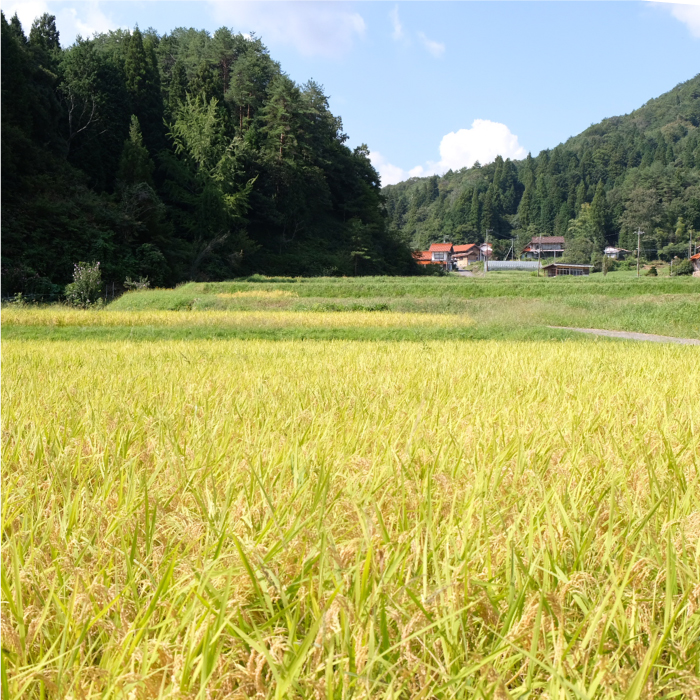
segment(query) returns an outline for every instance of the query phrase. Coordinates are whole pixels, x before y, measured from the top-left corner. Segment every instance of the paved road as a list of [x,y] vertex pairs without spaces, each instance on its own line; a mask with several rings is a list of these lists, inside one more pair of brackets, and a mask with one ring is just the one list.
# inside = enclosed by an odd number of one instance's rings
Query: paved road
[[700,340],[696,339],[682,338],[650,334],[631,332],[569,327],[547,326],[550,328],[575,331],[585,333],[609,337],[655,342],[673,343],[689,345],[700,345]]

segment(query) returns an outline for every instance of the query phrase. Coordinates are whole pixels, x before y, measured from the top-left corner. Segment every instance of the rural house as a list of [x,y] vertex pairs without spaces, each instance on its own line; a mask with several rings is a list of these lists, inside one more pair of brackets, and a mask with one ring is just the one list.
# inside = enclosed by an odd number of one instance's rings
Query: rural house
[[700,277],[700,253],[696,253],[696,254],[690,257],[690,259],[693,265],[693,276]]
[[604,249],[604,255],[609,258],[616,260],[623,260],[630,254],[629,250],[624,249],[611,246],[609,246]]
[[414,253],[414,258],[419,265],[427,265],[432,264],[432,257],[430,251],[418,251]]
[[453,246],[453,260],[458,267],[464,267],[480,259],[481,252],[479,246],[473,242],[468,244],[461,244]]
[[438,264],[444,266],[447,270],[451,270],[453,266],[452,256],[453,254],[453,243],[446,242],[442,243],[433,243],[430,247],[428,252],[431,254],[431,264]]
[[565,240],[563,236],[537,236],[532,238],[523,251],[523,255],[527,258],[550,257],[556,258],[558,253],[561,258],[564,252]]
[[483,243],[479,246],[480,256],[479,260],[486,260],[487,258],[490,260],[493,254],[493,246],[489,243]]
[[541,268],[547,277],[566,275],[578,276],[585,275],[589,275],[593,267],[592,265],[581,265],[561,263],[551,263]]

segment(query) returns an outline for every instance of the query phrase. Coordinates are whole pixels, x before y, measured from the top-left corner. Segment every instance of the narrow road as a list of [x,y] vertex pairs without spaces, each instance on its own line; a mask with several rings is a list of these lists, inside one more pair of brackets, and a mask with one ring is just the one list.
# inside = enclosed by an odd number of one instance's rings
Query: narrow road
[[595,329],[568,327],[551,326],[547,326],[550,328],[574,331],[602,336],[651,342],[674,343],[688,345],[700,345],[700,340],[696,339],[682,338],[633,332],[605,330],[601,329]]

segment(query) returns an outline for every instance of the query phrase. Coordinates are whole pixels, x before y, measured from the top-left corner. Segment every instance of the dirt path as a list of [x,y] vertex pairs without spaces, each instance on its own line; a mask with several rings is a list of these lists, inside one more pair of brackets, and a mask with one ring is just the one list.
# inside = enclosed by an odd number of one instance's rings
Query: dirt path
[[681,338],[650,334],[632,332],[582,328],[553,326],[548,326],[549,328],[567,330],[609,337],[636,340],[642,341],[672,343],[691,345],[700,345],[700,340],[696,339]]

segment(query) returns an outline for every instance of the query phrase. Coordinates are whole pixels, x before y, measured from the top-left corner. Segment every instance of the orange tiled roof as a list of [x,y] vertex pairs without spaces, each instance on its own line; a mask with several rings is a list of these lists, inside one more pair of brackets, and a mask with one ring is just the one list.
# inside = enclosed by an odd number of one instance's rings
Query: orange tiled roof
[[473,243],[467,244],[461,244],[453,246],[454,253],[462,253],[467,252],[472,249],[476,249],[477,245]]
[[452,243],[432,243],[429,249],[430,252],[451,252],[453,248]]

